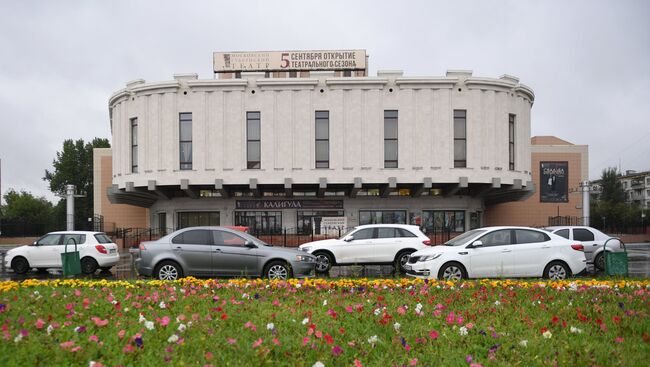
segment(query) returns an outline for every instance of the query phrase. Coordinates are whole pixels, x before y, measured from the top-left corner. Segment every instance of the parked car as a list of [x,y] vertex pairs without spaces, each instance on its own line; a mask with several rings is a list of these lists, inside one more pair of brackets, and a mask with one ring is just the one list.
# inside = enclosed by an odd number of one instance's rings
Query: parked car
[[586,259],[584,253],[584,247],[580,242],[568,240],[559,236],[539,229],[524,227],[486,227],[465,232],[442,245],[420,250],[411,255],[406,266],[407,274],[415,277],[452,280],[471,278],[500,277],[543,277],[551,279],[563,279],[582,272],[586,269]]
[[[598,270],[604,270],[605,266],[604,251],[604,243],[613,237],[609,236],[594,228],[586,226],[553,226],[544,228],[552,233],[556,234],[567,239],[582,242],[585,248],[585,255],[587,260],[587,264],[593,264]],[[607,251],[614,252],[623,252],[623,245],[618,239],[613,239],[607,243]]]
[[363,225],[356,227],[338,239],[323,240],[306,243],[300,246],[300,250],[313,254],[316,258],[317,263],[316,268],[317,273],[327,273],[333,265],[348,265],[357,264],[361,265],[374,264],[391,264],[402,272],[410,254],[431,245],[431,241],[417,226],[396,224],[374,224],[372,225]]
[[231,276],[264,277],[271,279],[286,279],[292,277],[306,277],[313,273],[316,259],[315,257],[295,249],[272,247],[259,239],[245,232],[224,227],[188,227],[171,233],[155,241],[142,242],[136,254],[135,265],[139,274],[154,277],[161,280],[175,280],[188,275],[197,276]]
[[75,243],[79,252],[82,272],[86,274],[93,274],[99,267],[103,270],[108,270],[119,262],[119,254],[118,247],[105,233],[84,231],[61,231],[46,234],[31,244],[11,249],[5,255],[5,267],[13,269],[14,273],[23,274],[34,268],[44,270],[48,268],[62,268],[61,254],[66,251],[70,252],[75,251]]

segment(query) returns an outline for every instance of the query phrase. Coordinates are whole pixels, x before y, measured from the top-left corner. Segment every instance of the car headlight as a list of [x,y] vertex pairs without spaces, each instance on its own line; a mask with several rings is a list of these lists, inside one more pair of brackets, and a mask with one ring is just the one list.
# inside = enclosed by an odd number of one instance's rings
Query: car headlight
[[312,246],[304,246],[306,247],[301,247],[300,250],[306,252],[310,252],[312,248]]
[[436,253],[436,254],[420,256],[418,260],[420,262],[430,261],[435,259],[441,256],[443,254],[439,253]]
[[303,262],[312,262],[314,261],[314,257],[312,256],[300,255],[296,255],[296,261]]

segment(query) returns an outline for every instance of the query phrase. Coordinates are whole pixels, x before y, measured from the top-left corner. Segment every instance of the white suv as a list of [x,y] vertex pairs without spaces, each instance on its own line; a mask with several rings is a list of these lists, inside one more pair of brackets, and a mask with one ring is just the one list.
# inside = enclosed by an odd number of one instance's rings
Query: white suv
[[31,244],[10,249],[5,255],[5,268],[12,268],[15,273],[23,274],[34,268],[41,270],[49,268],[62,268],[61,253],[75,251],[75,243],[80,256],[81,268],[85,274],[92,274],[99,268],[106,271],[118,263],[120,257],[117,245],[105,234],[101,232],[70,231],[66,232],[50,232]]
[[406,264],[411,253],[431,245],[430,239],[415,225],[390,224],[374,224],[372,225],[362,225],[354,228],[339,239],[324,240],[307,243],[300,246],[301,250],[315,255],[317,259],[316,272],[321,273],[327,273],[332,265],[375,264],[391,264],[403,272]]

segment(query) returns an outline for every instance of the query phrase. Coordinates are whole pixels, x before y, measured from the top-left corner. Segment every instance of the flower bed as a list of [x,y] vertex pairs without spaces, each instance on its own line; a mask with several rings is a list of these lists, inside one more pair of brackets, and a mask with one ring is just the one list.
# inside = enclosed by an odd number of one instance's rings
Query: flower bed
[[503,281],[431,282],[409,279],[368,280],[364,279],[330,281],[318,279],[282,282],[257,280],[200,280],[189,278],[177,282],[53,280],[48,281],[0,282],[0,322],[1,326],[0,365],[160,366],[165,365],[262,366],[339,366],[522,365],[646,365],[650,350],[650,281],[569,281],[555,282]]

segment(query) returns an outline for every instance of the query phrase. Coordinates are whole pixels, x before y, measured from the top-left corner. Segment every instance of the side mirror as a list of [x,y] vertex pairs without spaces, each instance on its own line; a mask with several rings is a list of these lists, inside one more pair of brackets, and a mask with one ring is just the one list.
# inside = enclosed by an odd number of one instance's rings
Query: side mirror
[[346,242],[349,242],[353,240],[354,238],[354,236],[350,235],[347,236],[343,238],[345,239],[342,239]]
[[244,245],[245,247],[250,248],[257,248],[257,246],[251,241],[246,241]]
[[475,241],[467,247],[471,248],[475,248],[482,247],[483,245],[482,241],[479,240]]

